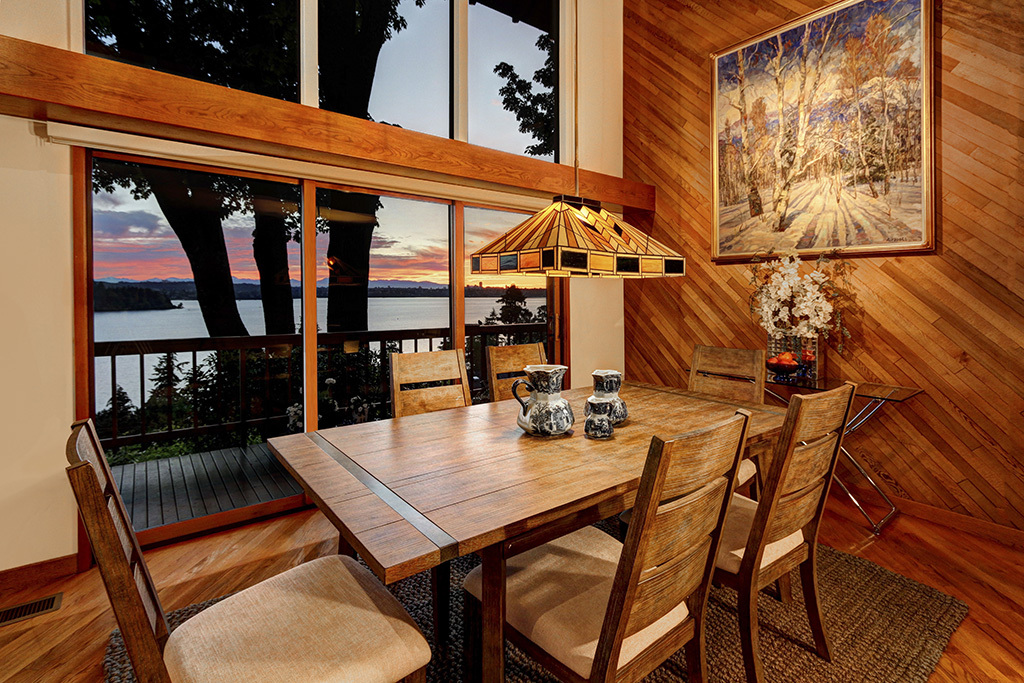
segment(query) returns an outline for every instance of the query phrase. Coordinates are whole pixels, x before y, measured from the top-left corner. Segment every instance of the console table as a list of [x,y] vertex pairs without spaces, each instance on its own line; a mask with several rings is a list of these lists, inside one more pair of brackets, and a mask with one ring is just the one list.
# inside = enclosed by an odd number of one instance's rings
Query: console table
[[[857,386],[856,397],[867,399],[867,403],[850,419],[844,436],[848,436],[864,425],[883,406],[888,403],[902,404],[922,392],[920,388],[872,383],[862,383]],[[886,524],[898,513],[898,509],[883,489],[879,487],[870,474],[844,446],[840,451],[870,485],[882,498],[889,507],[888,512],[876,522],[865,509],[842,480],[836,475],[835,480],[867,520],[874,534],[878,535]],[[765,392],[788,405],[788,399],[773,390],[769,385],[809,391],[825,391],[842,385],[843,380],[829,378],[818,380],[780,376],[774,376],[769,372],[766,382]]]

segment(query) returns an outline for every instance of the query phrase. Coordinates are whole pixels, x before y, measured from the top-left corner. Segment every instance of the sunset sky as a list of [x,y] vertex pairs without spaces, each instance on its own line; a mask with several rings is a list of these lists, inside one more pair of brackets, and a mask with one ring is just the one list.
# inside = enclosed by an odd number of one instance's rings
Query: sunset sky
[[[421,8],[406,0],[401,7],[409,26],[384,45],[380,55],[370,110],[372,118],[439,135],[447,135],[448,3],[428,2]],[[134,200],[128,190],[118,188],[115,192],[93,195],[94,278],[99,279],[193,279],[185,254],[154,199]],[[524,23],[512,24],[507,17],[479,4],[470,5],[470,142],[519,153],[533,140],[519,131],[514,115],[504,110],[497,93],[503,81],[493,74],[494,65],[504,60],[515,64],[520,74],[528,78],[543,64],[544,55],[533,46],[540,32]],[[371,280],[427,281],[442,284],[448,283],[448,205],[383,197],[371,254]],[[233,277],[257,281],[258,273],[252,254],[253,217],[235,214],[222,221]],[[525,218],[520,214],[467,209],[467,255]],[[297,283],[300,276],[299,244],[289,243],[291,279]],[[318,235],[318,280],[326,277],[325,251],[327,235]],[[470,276],[467,269],[467,284],[506,285],[511,279]],[[542,287],[544,279],[527,277],[515,279],[520,286]]]

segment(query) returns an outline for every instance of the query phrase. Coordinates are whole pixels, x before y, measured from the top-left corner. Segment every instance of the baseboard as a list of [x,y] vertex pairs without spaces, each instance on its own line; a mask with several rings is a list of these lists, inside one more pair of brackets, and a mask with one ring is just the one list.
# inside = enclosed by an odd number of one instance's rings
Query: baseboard
[[[972,517],[941,508],[896,496],[890,493],[889,496],[901,514],[932,522],[961,531],[1017,549],[1024,550],[1024,530],[1004,526],[993,522]],[[858,500],[871,506],[872,512],[884,503],[876,491],[858,486],[851,486],[847,484],[853,493],[858,496]],[[833,495],[837,495],[838,487],[833,487]]]
[[0,571],[0,596],[75,574],[77,570],[77,554],[72,554]]
[[222,530],[308,507],[309,503],[304,494],[298,494],[293,496],[217,513],[141,531],[136,533],[141,548],[147,548],[187,539],[196,536]]

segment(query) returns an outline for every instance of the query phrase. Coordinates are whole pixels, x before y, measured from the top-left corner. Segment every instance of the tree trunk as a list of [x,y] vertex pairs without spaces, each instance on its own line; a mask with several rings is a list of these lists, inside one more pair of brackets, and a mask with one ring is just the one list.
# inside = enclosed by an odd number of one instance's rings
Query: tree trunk
[[295,325],[294,310],[287,249],[288,235],[283,208],[278,202],[278,210],[274,211],[255,209],[255,229],[253,233],[253,254],[259,273],[262,304],[266,334],[294,334],[296,330]]
[[164,216],[177,236],[190,263],[199,304],[209,335],[213,337],[228,336],[249,336],[238,311],[220,216],[222,208],[221,197],[204,182],[189,182],[197,175],[170,168],[140,165],[140,171],[145,177]]
[[[327,258],[329,273],[328,294],[327,333],[368,330],[368,298],[369,258],[373,231],[376,226],[375,216],[379,199],[377,195],[331,192],[330,210],[325,211],[329,232]],[[332,214],[340,216],[350,215],[350,219],[332,220]]]
[[742,171],[747,191],[749,213],[751,217],[760,216],[763,212],[762,200],[754,178],[753,164],[754,160],[751,151],[751,144],[748,138],[749,133],[748,111],[745,94],[746,84],[743,49],[737,53],[739,95],[740,105],[741,149],[740,158]]

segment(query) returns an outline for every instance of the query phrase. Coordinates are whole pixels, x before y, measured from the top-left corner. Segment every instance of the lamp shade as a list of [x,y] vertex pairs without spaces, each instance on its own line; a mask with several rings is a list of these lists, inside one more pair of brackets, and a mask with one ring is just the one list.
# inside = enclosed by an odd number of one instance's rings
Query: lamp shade
[[531,274],[561,277],[569,276],[635,278],[685,275],[685,258],[624,221],[607,212],[598,202],[577,197],[556,196],[551,204],[471,255],[471,271],[473,275]]

